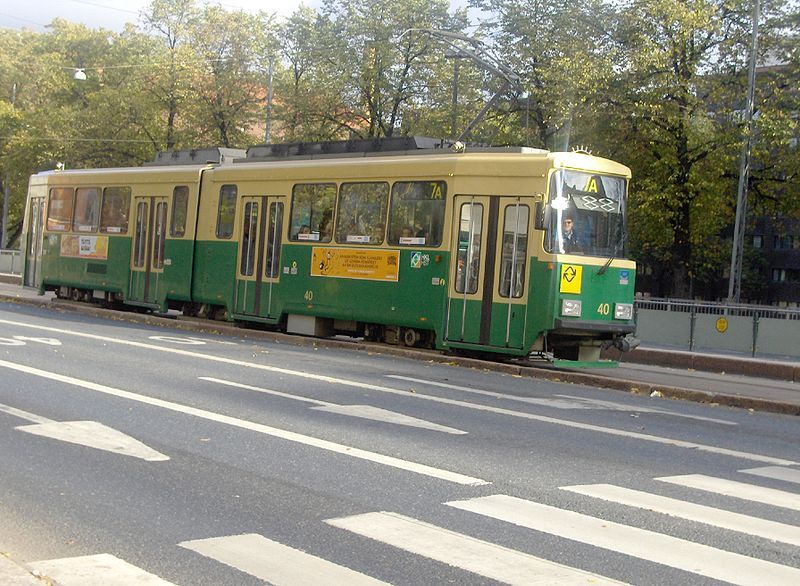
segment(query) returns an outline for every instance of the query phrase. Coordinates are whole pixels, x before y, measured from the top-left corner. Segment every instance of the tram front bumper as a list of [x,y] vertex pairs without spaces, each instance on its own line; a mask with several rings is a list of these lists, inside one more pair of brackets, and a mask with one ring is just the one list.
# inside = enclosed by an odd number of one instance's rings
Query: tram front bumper
[[554,323],[555,327],[553,333],[557,333],[569,335],[577,335],[583,333],[595,334],[600,333],[605,333],[617,335],[633,334],[636,329],[636,324],[628,324],[608,322],[603,322],[575,319],[565,319],[557,318]]

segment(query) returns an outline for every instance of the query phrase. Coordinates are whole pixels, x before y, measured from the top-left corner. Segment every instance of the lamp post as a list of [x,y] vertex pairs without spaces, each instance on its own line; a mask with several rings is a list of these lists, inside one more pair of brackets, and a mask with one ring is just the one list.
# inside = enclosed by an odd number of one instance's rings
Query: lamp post
[[752,140],[752,123],[754,107],[754,92],[756,69],[758,34],[758,23],[760,12],[759,0],[753,0],[751,52],[749,65],[748,84],[745,125],[745,135],[741,151],[739,181],[738,182],[736,212],[732,246],[728,293],[728,303],[736,303],[740,302],[746,213],[747,199],[747,188]]

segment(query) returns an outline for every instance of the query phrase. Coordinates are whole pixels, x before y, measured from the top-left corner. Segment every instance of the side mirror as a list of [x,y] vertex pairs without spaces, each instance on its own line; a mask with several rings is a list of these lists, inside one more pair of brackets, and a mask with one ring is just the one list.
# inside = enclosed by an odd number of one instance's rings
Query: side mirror
[[535,229],[542,230],[550,226],[552,208],[542,202],[537,202],[535,206]]

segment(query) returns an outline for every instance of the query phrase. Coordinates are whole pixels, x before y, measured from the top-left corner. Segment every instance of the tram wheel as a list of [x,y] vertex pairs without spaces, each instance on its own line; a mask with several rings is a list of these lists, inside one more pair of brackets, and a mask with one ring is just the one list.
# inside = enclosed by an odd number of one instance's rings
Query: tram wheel
[[421,337],[420,333],[416,330],[412,328],[405,328],[403,331],[402,338],[404,345],[408,347],[413,347],[417,345],[420,341]]

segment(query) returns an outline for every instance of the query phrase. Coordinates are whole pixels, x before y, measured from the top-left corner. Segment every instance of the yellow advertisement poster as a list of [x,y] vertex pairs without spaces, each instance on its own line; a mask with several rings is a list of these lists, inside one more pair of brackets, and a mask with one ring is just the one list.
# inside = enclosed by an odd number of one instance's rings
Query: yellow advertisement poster
[[60,255],[63,257],[69,257],[86,258],[106,260],[108,256],[108,236],[70,235],[62,235],[60,246]]
[[560,293],[571,293],[578,294],[581,292],[582,270],[582,266],[566,264],[561,266]]
[[320,247],[314,247],[312,251],[312,257],[311,276],[320,276],[383,281],[398,281],[399,261],[399,251],[393,250],[384,250]]

